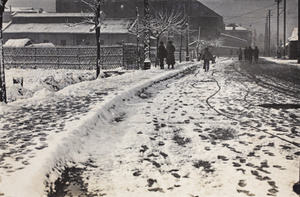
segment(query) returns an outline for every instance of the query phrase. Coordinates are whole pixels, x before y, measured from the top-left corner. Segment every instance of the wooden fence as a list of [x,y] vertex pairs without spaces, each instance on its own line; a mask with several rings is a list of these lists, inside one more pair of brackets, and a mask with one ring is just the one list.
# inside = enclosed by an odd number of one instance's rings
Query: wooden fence
[[[96,64],[97,50],[96,46],[82,47],[84,46],[77,46],[75,47],[19,47],[15,48],[9,47],[4,47],[4,56],[5,66],[9,67],[28,68],[40,68],[63,69],[96,69]],[[135,45],[127,44],[115,46],[101,46],[101,60],[102,69],[112,69],[122,67],[126,69],[137,69],[137,48]]]

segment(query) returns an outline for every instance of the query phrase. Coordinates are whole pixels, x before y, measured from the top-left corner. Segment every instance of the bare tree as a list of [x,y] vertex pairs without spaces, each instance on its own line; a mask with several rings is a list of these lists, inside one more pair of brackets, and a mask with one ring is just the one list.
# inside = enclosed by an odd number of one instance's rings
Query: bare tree
[[[154,12],[150,19],[150,28],[152,36],[153,36],[157,39],[156,48],[157,50],[156,55],[157,57],[159,41],[162,34],[165,33],[167,34],[167,39],[169,40],[170,35],[185,35],[189,27],[186,25],[187,21],[187,17],[182,10],[175,9],[173,8],[171,12],[166,10],[159,10]],[[137,18],[135,21],[131,26],[128,31],[137,36],[138,40],[142,32],[148,30],[145,26],[145,22],[143,19],[139,19],[137,14]],[[158,63],[156,60],[156,64]]]
[[[156,55],[158,55],[158,48],[160,37],[163,33],[167,33],[167,40],[169,40],[170,34],[175,34],[180,35],[184,34],[187,30],[188,27],[185,25],[187,21],[187,17],[184,14],[182,10],[174,9],[173,8],[171,12],[160,10],[156,11],[151,19],[151,23],[150,21],[152,33],[155,37],[157,41],[157,51]],[[186,27],[184,28],[181,27]]]
[[96,35],[97,52],[96,69],[96,77],[97,79],[100,74],[101,62],[101,55],[100,46],[101,48],[100,41],[100,34],[101,20],[100,7],[104,2],[104,0],[94,0],[92,1],[94,2],[90,3],[85,0],[81,0],[84,4],[88,5],[88,6],[92,11],[94,14],[94,16],[92,17],[86,17],[83,22],[86,23],[94,24],[94,28],[89,31],[95,31]]
[[[200,52],[198,51],[202,51],[207,47],[211,47],[215,48],[217,53],[219,53],[219,48],[224,42],[222,38],[219,38],[211,40],[205,39],[201,39],[198,37],[192,37],[193,42],[191,43],[196,44],[197,48],[197,53],[198,53]],[[198,56],[197,56],[198,58],[200,57]],[[198,55],[200,54],[198,54],[196,54]]]
[[3,43],[3,29],[2,31],[3,25],[3,13],[5,8],[5,4],[6,4],[8,0],[1,0],[0,3],[0,18],[1,16],[0,23],[0,102],[8,103],[7,102],[6,90],[5,77],[5,71],[4,60]]

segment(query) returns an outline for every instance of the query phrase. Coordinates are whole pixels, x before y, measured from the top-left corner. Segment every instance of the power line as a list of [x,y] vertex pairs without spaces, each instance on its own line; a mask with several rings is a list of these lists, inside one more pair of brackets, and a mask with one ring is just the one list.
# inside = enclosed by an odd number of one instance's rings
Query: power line
[[232,17],[227,19],[225,19],[225,21],[228,20],[240,17],[253,13],[259,11],[273,6],[277,4],[275,3],[272,3],[271,5],[255,10],[254,10],[250,12],[245,13],[241,15]]
[[214,8],[212,9],[214,10],[227,3],[229,2],[224,1],[226,2],[224,2],[220,4]]

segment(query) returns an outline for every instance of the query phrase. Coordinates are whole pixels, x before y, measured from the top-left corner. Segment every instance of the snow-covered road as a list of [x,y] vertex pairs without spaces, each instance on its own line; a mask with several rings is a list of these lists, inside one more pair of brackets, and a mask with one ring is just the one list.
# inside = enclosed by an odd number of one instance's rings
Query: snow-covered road
[[201,196],[207,197],[224,196],[236,197],[243,196],[277,196],[288,197],[297,196],[292,190],[292,185],[298,181],[299,139],[299,109],[279,109],[265,108],[259,105],[271,103],[281,103],[284,99],[286,103],[300,104],[297,99],[259,86],[252,80],[238,73],[234,69],[238,69],[239,64],[231,65],[231,60],[218,62],[207,74],[199,67],[192,72],[186,73],[182,76],[158,83],[146,89],[137,96],[133,96],[116,105],[114,111],[118,114],[113,121],[104,122],[90,137],[81,153],[88,160],[74,165],[79,172],[80,186],[69,182],[63,192],[75,195],[92,196]]
[[299,155],[300,111],[296,108],[270,108],[269,104],[300,104],[299,99],[260,85],[251,79],[241,74],[239,64],[232,64],[233,60],[218,60],[209,72],[204,72],[199,63],[194,64],[176,64],[176,70],[163,70],[156,68],[145,71],[129,71],[122,75],[109,78],[83,82],[69,86],[58,92],[52,92],[42,89],[35,93],[32,98],[18,101],[5,105],[1,105],[0,122],[1,133],[0,150],[2,156],[0,160],[0,195],[9,197],[62,196],[100,196],[203,196],[207,197],[224,196],[236,197],[243,196],[277,196],[281,197],[297,196],[292,190],[292,186],[299,180]]

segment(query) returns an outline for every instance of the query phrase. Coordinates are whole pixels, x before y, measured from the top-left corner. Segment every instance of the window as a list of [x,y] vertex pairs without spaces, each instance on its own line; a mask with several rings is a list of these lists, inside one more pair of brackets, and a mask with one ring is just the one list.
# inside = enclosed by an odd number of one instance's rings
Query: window
[[61,40],[61,44],[62,46],[66,46],[66,40]]
[[49,43],[49,40],[44,40],[44,43]]

